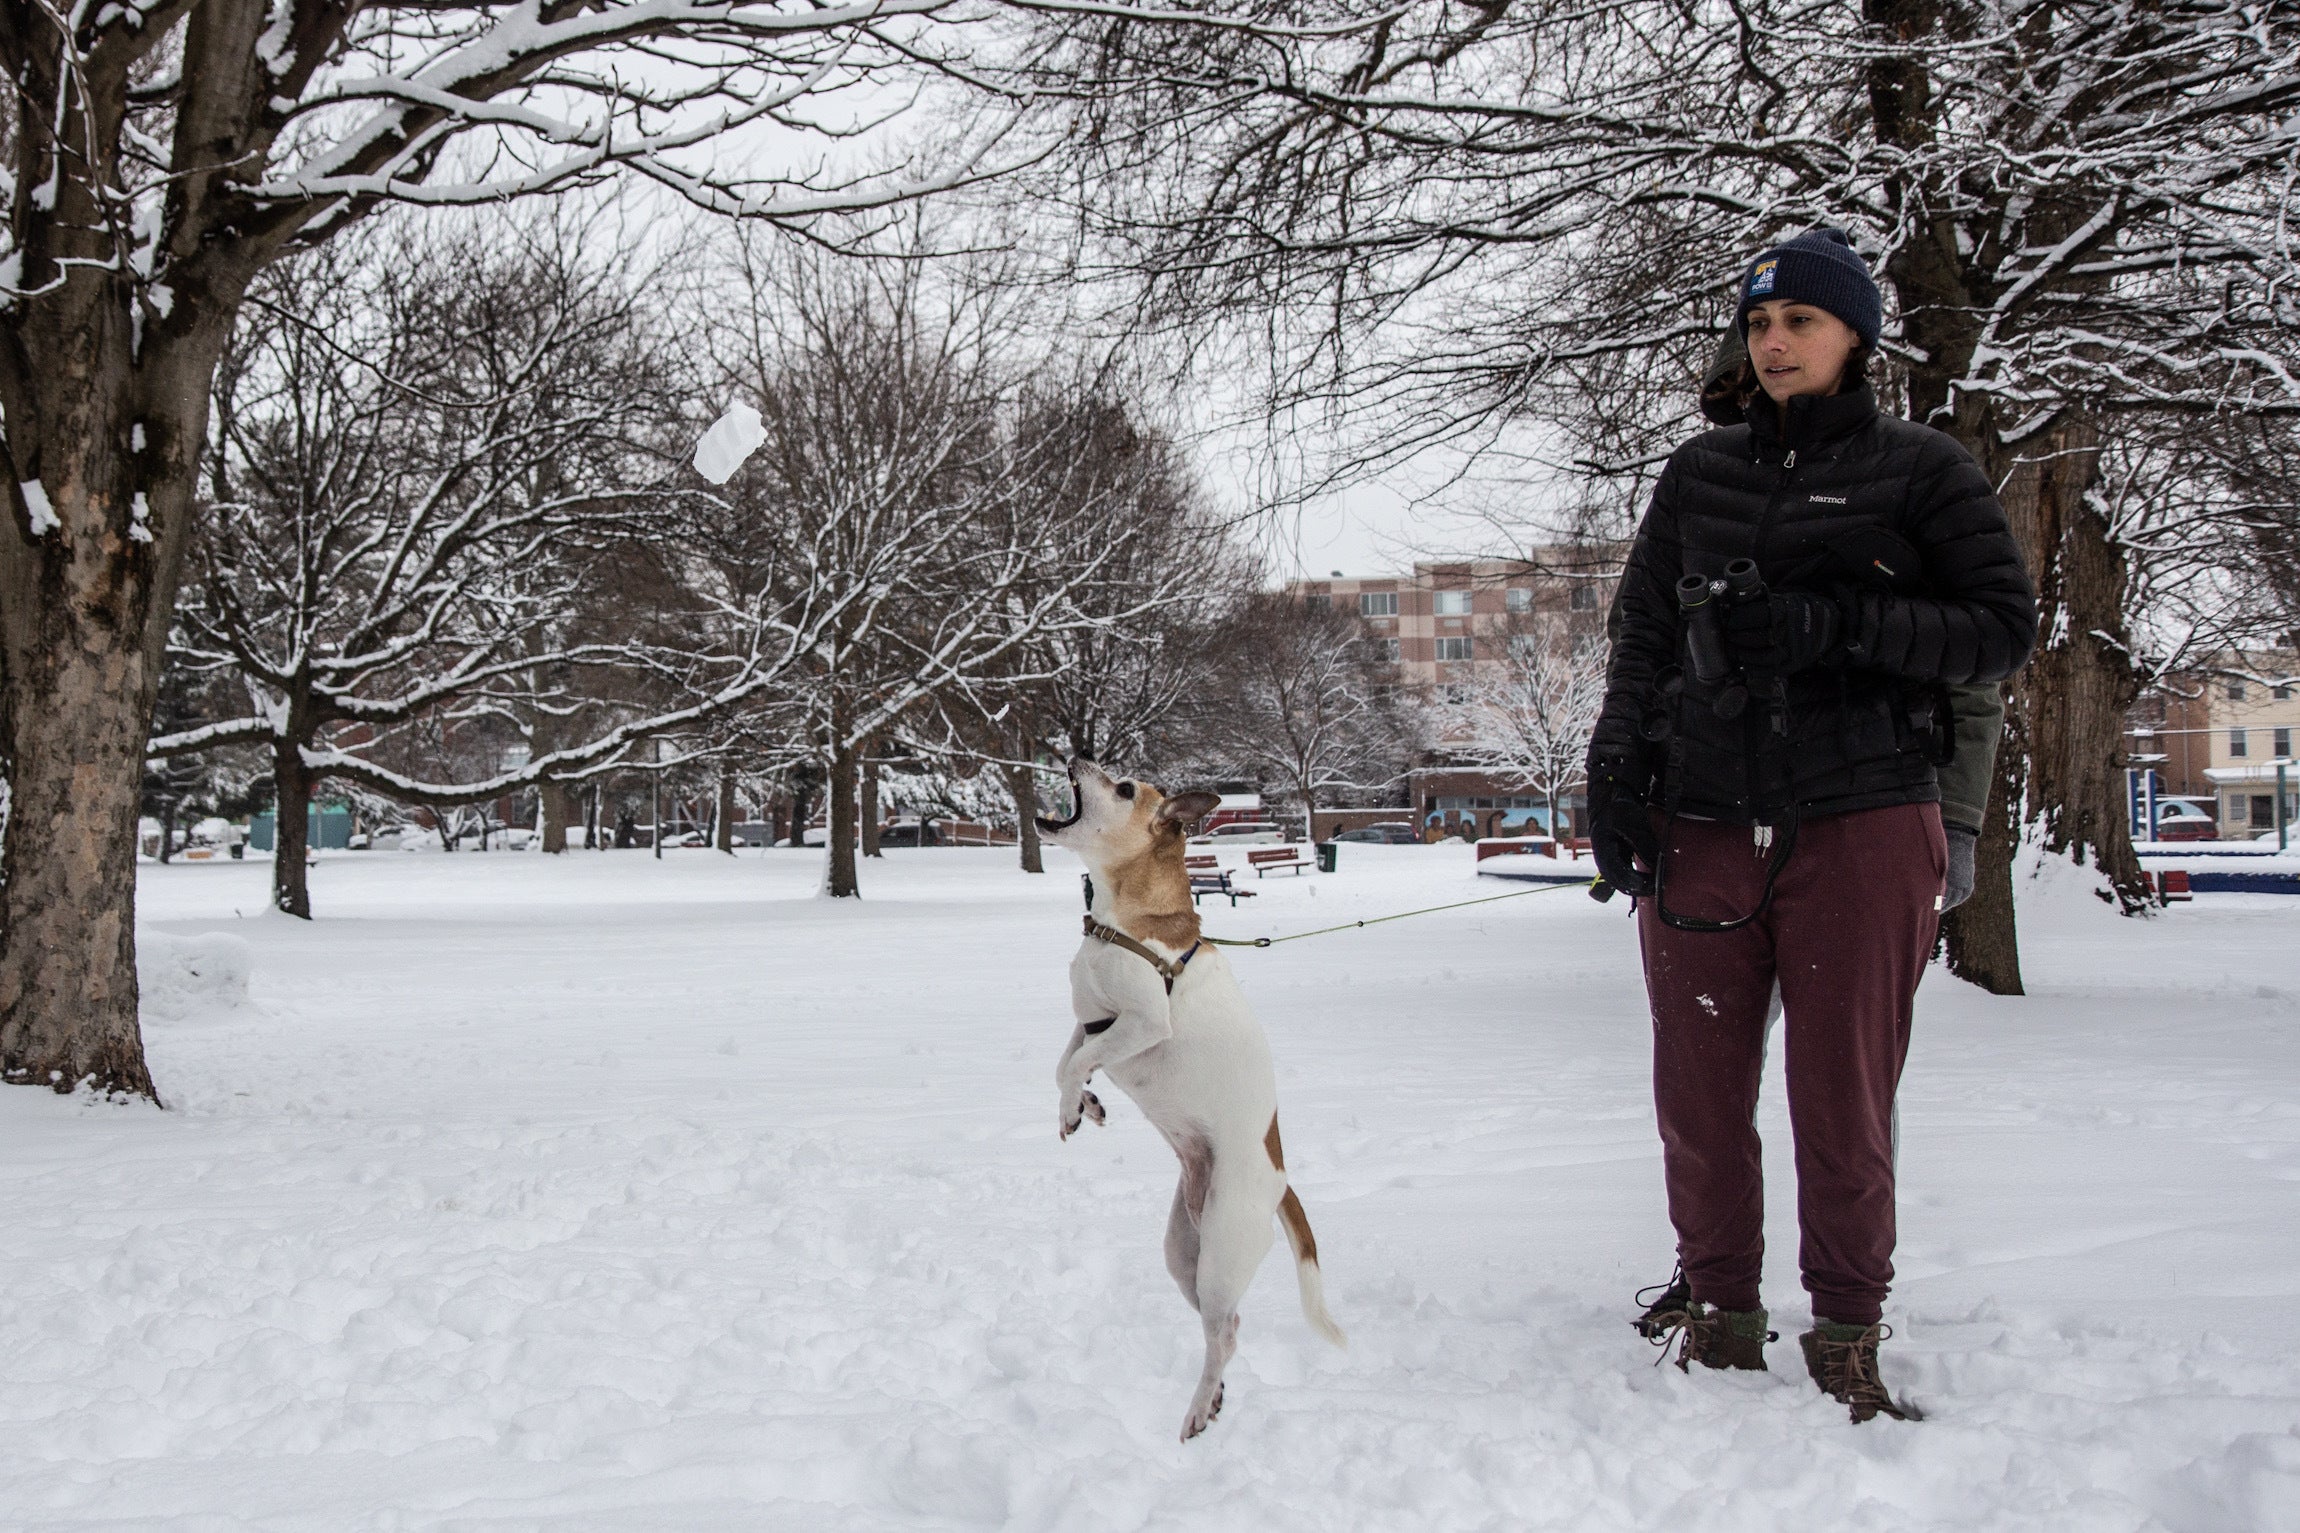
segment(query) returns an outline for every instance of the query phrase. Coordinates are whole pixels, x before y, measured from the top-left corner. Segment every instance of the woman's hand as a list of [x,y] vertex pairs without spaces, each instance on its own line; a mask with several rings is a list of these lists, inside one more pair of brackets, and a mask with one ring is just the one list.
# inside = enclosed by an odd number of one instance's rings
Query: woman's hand
[[1658,868],[1660,849],[1646,796],[1651,771],[1643,763],[1609,753],[1592,753],[1587,770],[1591,850],[1605,885],[1634,897],[1648,897],[1654,892],[1654,873]]
[[1801,591],[1774,591],[1759,599],[1744,601],[1727,608],[1723,618],[1724,636],[1737,664],[1745,670],[1777,675],[1793,674],[1824,663],[1837,654],[1844,625],[1842,610],[1835,598]]

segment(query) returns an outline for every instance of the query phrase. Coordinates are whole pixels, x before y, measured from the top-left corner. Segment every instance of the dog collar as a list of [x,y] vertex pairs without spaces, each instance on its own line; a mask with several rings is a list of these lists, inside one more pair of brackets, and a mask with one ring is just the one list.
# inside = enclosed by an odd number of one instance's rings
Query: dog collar
[[1099,923],[1089,914],[1084,919],[1084,935],[1123,949],[1141,957],[1158,971],[1169,994],[1201,943],[1196,943],[1177,960],[1169,962],[1148,947],[1114,928]]

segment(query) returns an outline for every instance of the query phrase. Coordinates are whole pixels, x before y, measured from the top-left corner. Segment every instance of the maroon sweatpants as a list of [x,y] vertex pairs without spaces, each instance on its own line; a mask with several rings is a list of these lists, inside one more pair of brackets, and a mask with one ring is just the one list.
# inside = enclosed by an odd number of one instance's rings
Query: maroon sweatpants
[[[1937,806],[1917,804],[1806,819],[1764,916],[1732,933],[1687,932],[1665,925],[1653,900],[1640,901],[1639,924],[1654,1030],[1654,1080],[1669,1207],[1693,1297],[1723,1310],[1757,1309],[1763,1251],[1761,1151],[1754,1123],[1771,991],[1778,978],[1784,1007],[1787,1082],[1797,1170],[1801,1270],[1816,1318],[1859,1324],[1877,1322],[1891,1281],[1896,1237],[1893,1104],[1910,1037],[1914,995],[1934,941],[1947,861]],[[1717,920],[1737,918],[1757,906],[1768,862],[1748,827],[1679,818],[1668,831],[1665,893],[1672,914]]]

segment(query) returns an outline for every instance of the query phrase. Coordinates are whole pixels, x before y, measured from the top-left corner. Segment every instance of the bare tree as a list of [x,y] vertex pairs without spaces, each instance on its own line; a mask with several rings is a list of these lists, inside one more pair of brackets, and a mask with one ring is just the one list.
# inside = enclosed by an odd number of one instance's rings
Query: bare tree
[[1215,670],[1204,632],[1243,587],[1245,569],[1229,547],[1228,532],[1208,511],[1173,440],[1147,426],[1112,368],[1064,371],[1042,364],[1013,411],[1009,450],[1018,467],[1014,492],[1043,540],[1037,556],[1051,577],[1090,566],[1095,576],[1074,588],[1071,600],[1083,621],[1044,629],[942,710],[947,729],[968,755],[999,770],[1014,803],[1021,869],[1043,871],[1036,827],[1038,762],[1080,753],[1103,760],[1140,755],[1148,739]]
[[1440,749],[1468,763],[1501,771],[1544,799],[1550,834],[1559,835],[1559,796],[1581,782],[1589,741],[1604,700],[1608,645],[1601,635],[1574,632],[1564,623],[1535,621],[1505,636],[1502,655],[1476,664],[1464,699],[1444,706],[1440,723]]
[[276,269],[252,289],[250,318],[218,371],[208,509],[194,547],[176,651],[182,664],[243,679],[248,711],[154,740],[155,752],[261,744],[270,753],[276,798],[275,907],[307,919],[306,812],[318,784],[366,759],[388,763],[410,723],[448,709],[470,737],[474,715],[527,708],[548,717],[574,712],[573,668],[613,657],[615,646],[580,643],[569,623],[583,585],[599,578],[615,545],[662,521],[664,463],[644,438],[668,416],[662,332],[614,261],[581,261],[562,232],[535,225],[502,245],[475,227],[431,247],[399,241],[368,249],[339,245]]
[[784,705],[823,761],[829,803],[825,893],[841,899],[859,894],[855,855],[862,754],[936,699],[1033,673],[1016,662],[1056,636],[1106,625],[1119,616],[1083,599],[1125,547],[1125,538],[1095,541],[1086,534],[1108,508],[1109,491],[1064,499],[1030,492],[1059,443],[1014,432],[1011,293],[932,278],[916,260],[850,265],[819,259],[769,260],[747,243],[737,265],[755,327],[731,346],[723,364],[728,386],[758,401],[767,444],[729,486],[730,502],[764,534],[750,542],[777,560],[768,589],[823,613],[809,645],[784,679]]
[[1420,741],[1411,703],[1356,615],[1311,604],[1289,594],[1264,592],[1243,601],[1218,635],[1223,664],[1221,679],[1203,698],[1200,713],[1206,747],[1220,759],[1282,786],[1311,826],[1317,805],[1336,792],[1370,789],[1391,782],[1406,768]]

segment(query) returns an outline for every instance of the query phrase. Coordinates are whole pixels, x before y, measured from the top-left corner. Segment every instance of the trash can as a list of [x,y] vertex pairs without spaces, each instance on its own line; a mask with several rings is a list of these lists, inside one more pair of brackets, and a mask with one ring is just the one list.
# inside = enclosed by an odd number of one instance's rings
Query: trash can
[[1315,846],[1317,869],[1324,874],[1336,872],[1337,844],[1331,841]]

